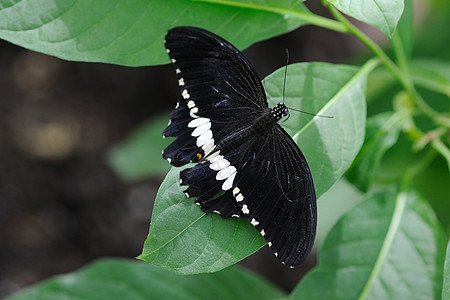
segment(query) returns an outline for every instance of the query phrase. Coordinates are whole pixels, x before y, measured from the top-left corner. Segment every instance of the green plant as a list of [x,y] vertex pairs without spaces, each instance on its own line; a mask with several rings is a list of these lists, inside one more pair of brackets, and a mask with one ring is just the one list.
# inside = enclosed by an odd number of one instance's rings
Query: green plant
[[[292,116],[283,125],[300,146],[310,165],[319,197],[345,175],[345,180],[361,191],[363,200],[347,209],[329,232],[320,249],[318,266],[303,279],[289,297],[295,299],[449,299],[450,295],[449,248],[445,257],[446,233],[450,232],[449,176],[450,162],[450,100],[449,37],[445,30],[450,14],[450,6],[444,1],[433,3],[439,10],[413,41],[413,0],[396,0],[322,1],[334,17],[334,21],[309,12],[301,1],[263,1],[177,0],[170,3],[164,0],[96,1],[76,0],[0,1],[0,37],[27,48],[69,60],[102,62],[132,66],[168,63],[162,39],[168,28],[179,25],[193,25],[206,28],[223,36],[241,49],[256,41],[287,32],[303,25],[310,24],[354,35],[375,54],[361,66],[303,63],[290,65],[286,86],[286,101],[289,106],[315,113],[333,115],[333,120]],[[54,279],[11,297],[17,299],[78,297],[85,299],[121,298],[144,299],[158,296],[177,299],[242,298],[283,298],[282,293],[260,279],[234,266],[222,271],[262,247],[265,241],[252,226],[241,220],[224,220],[216,215],[204,215],[191,201],[186,200],[178,183],[179,169],[172,168],[161,186],[155,204],[149,235],[140,258],[173,272],[166,272],[138,262],[108,261],[97,263],[78,273]],[[163,118],[150,122],[109,153],[109,162],[127,181],[161,173],[165,166],[150,166],[155,157],[146,152],[150,144],[157,154],[165,145],[156,138],[167,122]],[[378,28],[388,37],[393,50],[387,52],[354,25],[342,13]],[[264,79],[269,102],[276,103],[280,98],[283,78],[281,69]],[[340,205],[335,202],[321,207],[323,216]],[[193,288],[200,281],[209,288]],[[158,277],[158,284],[147,285]]]

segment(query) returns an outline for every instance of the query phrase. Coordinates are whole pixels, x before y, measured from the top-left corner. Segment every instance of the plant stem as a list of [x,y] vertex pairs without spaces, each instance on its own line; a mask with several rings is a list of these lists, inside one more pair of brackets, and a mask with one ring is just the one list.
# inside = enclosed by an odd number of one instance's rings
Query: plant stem
[[408,61],[406,57],[405,50],[399,36],[398,31],[396,31],[393,36],[392,39],[392,43],[395,53],[397,62],[399,67],[404,73],[408,73],[409,71],[408,65]]
[[448,168],[450,173],[450,149],[444,144],[440,138],[435,138],[437,139],[433,139],[431,143],[434,149],[438,152],[446,159]]
[[437,123],[438,123],[450,128],[450,122],[447,118],[441,117],[437,111],[430,107],[416,90],[409,76],[397,67],[397,66],[377,44],[364,33],[354,25],[346,18],[333,6],[329,4],[329,9],[336,19],[342,23],[348,30],[351,33],[361,40],[362,42],[378,56],[383,63],[391,72],[404,88],[408,94],[424,114],[428,116]]
[[405,171],[405,175],[403,177],[401,185],[401,190],[404,191],[408,190],[414,177],[419,173],[424,171],[431,163],[435,158],[437,155],[437,151],[436,153],[435,149],[431,148],[422,158],[417,164],[413,165]]

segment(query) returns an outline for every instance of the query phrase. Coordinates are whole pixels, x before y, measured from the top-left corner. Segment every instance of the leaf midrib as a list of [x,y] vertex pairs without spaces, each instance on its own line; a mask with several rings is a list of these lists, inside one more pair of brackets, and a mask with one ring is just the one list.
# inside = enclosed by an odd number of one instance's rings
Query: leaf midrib
[[362,300],[366,298],[372,287],[381,270],[381,268],[385,261],[389,251],[393,243],[395,235],[396,235],[400,226],[400,222],[405,211],[407,199],[407,192],[401,192],[397,197],[395,206],[390,224],[385,238],[371,273],[366,283],[363,288],[358,300]]

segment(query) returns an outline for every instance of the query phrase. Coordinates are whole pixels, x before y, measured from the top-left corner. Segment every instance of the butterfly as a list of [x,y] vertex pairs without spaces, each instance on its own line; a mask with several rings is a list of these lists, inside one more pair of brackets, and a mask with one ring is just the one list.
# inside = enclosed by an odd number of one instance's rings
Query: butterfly
[[193,161],[197,164],[180,172],[180,184],[187,187],[185,193],[188,198],[196,198],[195,203],[206,213],[217,213],[224,219],[235,217],[248,220],[263,236],[274,253],[284,264],[293,267],[305,261],[313,246],[316,229],[316,199],[313,181],[306,159],[297,145],[289,135],[277,122],[288,115],[288,109],[282,102],[269,109],[263,86],[254,68],[242,53],[226,40],[204,29],[193,27],[176,27],[168,31],[165,40],[165,47],[175,67],[180,93],[176,108],[170,115],[170,122],[163,132],[163,137],[177,137],[164,151],[162,156],[174,166],[182,166]]

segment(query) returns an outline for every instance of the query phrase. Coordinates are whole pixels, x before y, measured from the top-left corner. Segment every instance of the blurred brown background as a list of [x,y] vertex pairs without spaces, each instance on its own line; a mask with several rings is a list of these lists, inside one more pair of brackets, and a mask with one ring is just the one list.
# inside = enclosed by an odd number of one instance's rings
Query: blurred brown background
[[[103,64],[70,62],[40,54],[0,41],[0,298],[56,274],[71,272],[100,256],[117,256],[133,258],[140,254],[148,229],[153,201],[162,178],[153,178],[134,184],[123,183],[106,164],[106,151],[113,145],[119,142],[135,127],[145,120],[173,107],[177,99],[178,89],[171,65],[134,68]],[[290,49],[291,63],[302,61],[320,61],[341,63],[365,47],[351,37],[307,25],[289,34],[256,44],[244,51],[262,78],[285,64],[285,48]],[[299,268],[291,270],[281,265],[268,249],[264,249],[244,261],[246,265],[286,290],[291,290],[306,270]],[[315,262],[314,254],[303,268],[310,268]]]

